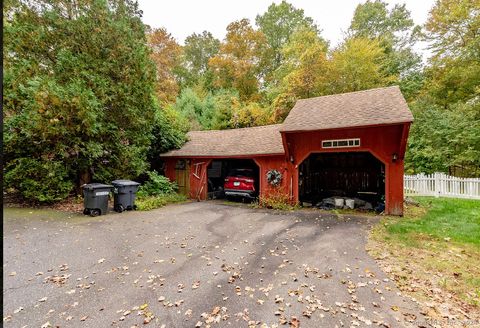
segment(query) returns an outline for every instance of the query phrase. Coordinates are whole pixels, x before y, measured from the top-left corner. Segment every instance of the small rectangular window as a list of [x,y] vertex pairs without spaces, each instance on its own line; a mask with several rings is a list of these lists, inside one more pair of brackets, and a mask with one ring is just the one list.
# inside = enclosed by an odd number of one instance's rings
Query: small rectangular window
[[322,143],[322,148],[340,148],[355,147],[359,147],[360,145],[360,138],[351,138],[353,139],[348,139],[328,140],[323,140]]

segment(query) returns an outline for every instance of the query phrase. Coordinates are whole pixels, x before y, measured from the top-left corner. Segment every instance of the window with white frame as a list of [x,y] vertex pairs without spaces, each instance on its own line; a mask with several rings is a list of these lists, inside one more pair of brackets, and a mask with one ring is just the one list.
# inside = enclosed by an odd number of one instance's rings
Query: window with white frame
[[360,138],[353,138],[351,139],[344,139],[326,140],[322,140],[322,148],[337,148],[356,147],[360,147]]

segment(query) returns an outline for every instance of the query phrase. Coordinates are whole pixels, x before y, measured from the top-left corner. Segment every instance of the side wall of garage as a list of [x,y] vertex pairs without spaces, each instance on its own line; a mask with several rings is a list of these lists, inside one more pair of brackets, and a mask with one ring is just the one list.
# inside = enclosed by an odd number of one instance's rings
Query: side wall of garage
[[[298,178],[298,167],[311,153],[330,152],[338,152],[367,151],[371,153],[385,165],[385,175],[386,213],[394,215],[403,215],[403,193],[404,153],[409,124],[401,124],[399,125],[394,125],[364,128],[359,128],[339,129],[320,131],[294,132],[284,133],[284,142],[288,148],[288,152],[294,171],[292,176],[293,184],[293,197],[294,201],[299,201]],[[349,139],[352,138],[361,138],[360,147],[334,148],[324,149],[321,144],[322,140],[343,139]]]
[[[290,186],[293,182],[292,177],[292,172],[288,167],[285,156],[281,155],[282,156],[268,156],[256,157],[254,160],[258,165],[260,169],[260,197],[265,197],[282,195],[286,198],[290,199],[289,194],[290,190],[291,190]],[[282,175],[281,185],[277,186],[273,186],[268,182],[267,177],[267,172],[271,170],[275,170],[279,171]]]

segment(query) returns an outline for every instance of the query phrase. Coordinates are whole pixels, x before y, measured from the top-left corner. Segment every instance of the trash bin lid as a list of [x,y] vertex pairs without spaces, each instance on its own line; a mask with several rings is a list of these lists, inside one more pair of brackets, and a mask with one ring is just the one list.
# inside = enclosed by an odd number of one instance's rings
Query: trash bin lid
[[114,185],[121,186],[136,186],[140,185],[140,183],[130,180],[125,180],[119,179],[121,180],[116,180],[112,181],[113,186]]
[[107,188],[112,189],[113,187],[114,186],[110,185],[99,183],[89,183],[91,184],[87,184],[83,185],[83,188],[86,189],[90,190],[101,189],[105,189]]

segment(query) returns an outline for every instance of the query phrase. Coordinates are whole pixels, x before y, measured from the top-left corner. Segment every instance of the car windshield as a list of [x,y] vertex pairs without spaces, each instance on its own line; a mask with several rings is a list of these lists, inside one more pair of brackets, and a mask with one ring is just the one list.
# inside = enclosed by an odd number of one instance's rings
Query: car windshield
[[237,176],[250,177],[254,177],[253,170],[249,169],[234,169],[230,171],[228,175],[231,176]]

